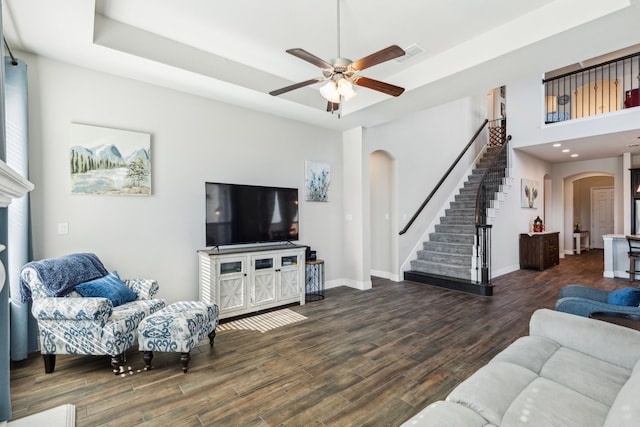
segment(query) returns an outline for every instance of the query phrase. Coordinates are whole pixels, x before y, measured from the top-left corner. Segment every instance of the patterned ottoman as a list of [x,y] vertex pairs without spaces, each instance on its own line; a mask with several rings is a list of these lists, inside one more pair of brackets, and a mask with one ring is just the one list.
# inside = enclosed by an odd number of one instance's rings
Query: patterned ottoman
[[183,372],[187,372],[191,349],[201,341],[205,336],[209,336],[210,346],[214,346],[215,328],[218,324],[218,306],[214,304],[209,304],[199,301],[185,301],[174,303],[155,313],[143,319],[138,326],[138,336],[139,350],[144,352],[145,370],[151,369],[151,361],[153,357],[153,351],[174,352],[182,352],[181,360]]

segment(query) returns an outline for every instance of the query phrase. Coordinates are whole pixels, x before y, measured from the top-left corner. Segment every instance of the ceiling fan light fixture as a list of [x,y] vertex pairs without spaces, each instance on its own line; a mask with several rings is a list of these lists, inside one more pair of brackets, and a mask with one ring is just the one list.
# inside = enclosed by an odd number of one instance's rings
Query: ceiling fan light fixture
[[345,101],[347,101],[354,97],[357,93],[353,88],[352,84],[347,78],[343,77],[337,82],[337,90],[339,94],[345,98]]
[[321,86],[319,90],[322,96],[328,101],[334,103],[340,103],[340,94],[336,82],[331,80],[325,84],[325,85]]

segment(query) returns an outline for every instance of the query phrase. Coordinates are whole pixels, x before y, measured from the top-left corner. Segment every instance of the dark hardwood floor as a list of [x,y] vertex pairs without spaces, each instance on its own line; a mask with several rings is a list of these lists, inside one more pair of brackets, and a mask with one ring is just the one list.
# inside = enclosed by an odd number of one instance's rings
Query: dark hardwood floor
[[544,307],[552,308],[561,286],[578,283],[609,289],[630,286],[626,279],[603,279],[603,250],[593,250],[578,256],[566,256],[558,265],[544,271],[521,270],[494,279],[494,297],[480,297],[409,282],[397,283],[374,278],[373,290],[360,291],[344,287],[327,290],[325,300],[291,308],[309,319],[264,333],[248,331],[220,331],[211,350],[206,340],[193,350],[189,373],[182,374],[179,354],[156,354],[152,371],[137,371],[145,365],[139,352],[132,350],[126,355],[134,373],[119,377],[113,376],[107,357],[59,356],[54,374],[44,374],[42,358],[36,353],[25,361],[13,362],[11,372],[11,394],[14,419],[66,403],[76,404],[76,425],[81,426],[113,425],[216,426],[397,426],[433,401],[444,398],[454,387],[518,337],[528,333],[528,320],[534,310]]

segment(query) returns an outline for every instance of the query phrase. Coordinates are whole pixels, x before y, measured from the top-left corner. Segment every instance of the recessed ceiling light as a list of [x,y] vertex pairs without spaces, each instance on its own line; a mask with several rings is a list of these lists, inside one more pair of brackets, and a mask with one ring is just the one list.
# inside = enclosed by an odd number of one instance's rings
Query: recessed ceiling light
[[574,153],[575,154],[571,154],[571,157],[578,157],[578,154]]
[[570,152],[570,149],[563,149],[562,152],[565,153]]
[[559,147],[563,144],[559,143],[555,143],[554,142],[553,147]]

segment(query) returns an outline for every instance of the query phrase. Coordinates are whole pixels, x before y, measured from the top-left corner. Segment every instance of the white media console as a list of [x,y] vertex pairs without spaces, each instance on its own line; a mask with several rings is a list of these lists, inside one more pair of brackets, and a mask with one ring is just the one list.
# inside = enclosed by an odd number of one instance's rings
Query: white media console
[[238,248],[198,250],[199,266],[200,300],[218,305],[220,311],[219,318],[226,318],[293,303],[305,304],[305,246],[288,244]]

